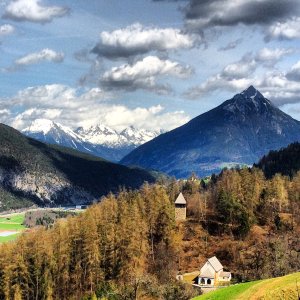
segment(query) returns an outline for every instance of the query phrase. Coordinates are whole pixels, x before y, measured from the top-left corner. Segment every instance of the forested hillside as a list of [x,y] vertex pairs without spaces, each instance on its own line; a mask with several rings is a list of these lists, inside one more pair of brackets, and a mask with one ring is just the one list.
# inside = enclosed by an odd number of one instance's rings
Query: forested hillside
[[288,146],[277,151],[270,151],[267,155],[262,158],[256,166],[263,170],[264,173],[267,178],[270,178],[277,173],[288,176],[293,177],[300,169],[300,143],[293,143]]
[[110,192],[114,192],[118,191],[120,187],[137,188],[141,186],[145,181],[154,182],[156,178],[151,174],[143,169],[130,168],[109,162],[103,159],[99,158],[73,150],[67,148],[45,144],[24,136],[12,128],[0,123],[0,211],[12,208],[18,208],[28,206],[34,203],[41,205],[50,205],[84,203],[90,203],[95,200],[99,200],[101,196]]
[[174,181],[170,194],[174,199],[179,190],[182,190],[187,200],[189,219],[179,227],[183,235],[181,266],[182,272],[194,271],[209,257],[216,255],[227,269],[233,272],[235,280],[241,281],[275,277],[299,270],[300,260],[300,173],[295,174],[292,179],[278,174],[267,180],[261,170],[244,168],[240,170],[225,170],[218,176],[213,176],[209,184],[193,179],[180,183]]
[[[299,270],[300,261],[300,172],[291,179],[278,174],[267,180],[261,170],[244,168],[239,170],[225,170],[218,176],[213,176],[208,184],[193,176],[186,181],[162,181],[154,185],[145,185],[138,191],[121,191],[117,196],[109,195],[101,203],[93,205],[82,215],[57,222],[52,229],[39,228],[24,235],[14,243],[2,245],[0,249],[0,299],[100,299],[104,297],[108,299],[175,300],[188,300],[196,293],[191,287],[175,281],[175,274],[198,270],[207,258],[216,255],[227,270],[233,273],[233,282],[237,282],[281,276]],[[188,220],[176,224],[174,218],[174,201],[181,190],[188,202]]]
[[16,243],[5,244],[0,246],[0,299],[97,299],[163,299],[191,299],[195,293],[190,288],[175,282],[175,278],[177,267],[176,261],[180,248],[180,239],[175,226],[173,205],[163,187],[146,185],[138,192],[121,192],[118,197],[110,195],[99,204],[94,205],[81,215],[76,217],[58,221],[52,229],[47,230],[42,227],[22,236]]

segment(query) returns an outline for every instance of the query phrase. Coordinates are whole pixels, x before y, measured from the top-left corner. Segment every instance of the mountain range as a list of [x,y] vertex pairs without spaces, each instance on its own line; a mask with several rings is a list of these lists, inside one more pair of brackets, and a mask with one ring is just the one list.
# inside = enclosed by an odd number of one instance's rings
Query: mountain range
[[200,176],[205,176],[219,171],[225,167],[231,167],[242,164],[251,165],[256,162],[265,154],[272,150],[276,150],[300,139],[300,122],[286,114],[274,105],[252,86],[215,108],[193,119],[186,124],[169,132],[165,133],[138,147],[122,159],[121,163],[125,165],[134,165],[161,171],[179,178],[186,177],[193,172]]
[[59,145],[75,149],[79,151],[84,152],[116,162],[120,160],[127,154],[140,145],[154,138],[160,134],[160,132],[144,130],[135,128],[132,126],[119,132],[107,126],[99,125],[88,127],[80,127],[75,130],[63,125],[47,119],[36,119],[28,127],[22,130],[22,133],[29,137],[33,138],[46,143]]
[[99,200],[101,196],[108,194],[110,192],[117,192],[121,187],[132,188],[134,189],[139,187],[146,181],[150,183],[155,181],[156,177],[148,172],[138,168],[131,168],[113,163],[97,157],[68,148],[55,145],[46,144],[25,136],[16,130],[0,123],[0,211],[32,205],[34,203],[42,206],[46,205],[73,204],[89,203]]

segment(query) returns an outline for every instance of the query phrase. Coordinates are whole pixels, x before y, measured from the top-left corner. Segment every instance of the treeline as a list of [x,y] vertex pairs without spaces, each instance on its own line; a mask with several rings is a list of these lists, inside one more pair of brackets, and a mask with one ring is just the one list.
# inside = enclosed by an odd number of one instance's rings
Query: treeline
[[264,156],[258,163],[256,166],[257,167],[263,170],[264,173],[267,178],[271,178],[273,176],[278,173],[288,176],[293,177],[300,169],[300,142],[290,144],[288,147],[281,149],[277,151],[270,151],[268,155]]
[[194,291],[182,284],[175,282],[177,256],[180,246],[180,239],[176,230],[174,218],[174,207],[163,187],[156,185],[152,186],[146,185],[139,191],[121,191],[118,196],[109,195],[99,204],[94,205],[81,215],[58,221],[52,229],[39,228],[21,236],[15,243],[8,243],[0,246],[0,299],[12,299],[16,300],[25,299],[48,299],[160,299],[189,299],[194,295]]

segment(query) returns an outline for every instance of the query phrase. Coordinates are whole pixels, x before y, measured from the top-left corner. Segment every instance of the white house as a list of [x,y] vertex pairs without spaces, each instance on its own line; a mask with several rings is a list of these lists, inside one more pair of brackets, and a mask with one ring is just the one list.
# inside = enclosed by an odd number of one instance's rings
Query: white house
[[231,279],[231,273],[229,272],[224,272],[223,267],[219,260],[214,256],[214,257],[209,258],[205,264],[203,266],[200,271],[200,275],[198,277],[198,285],[205,286],[215,286],[222,285],[228,283],[230,283]]

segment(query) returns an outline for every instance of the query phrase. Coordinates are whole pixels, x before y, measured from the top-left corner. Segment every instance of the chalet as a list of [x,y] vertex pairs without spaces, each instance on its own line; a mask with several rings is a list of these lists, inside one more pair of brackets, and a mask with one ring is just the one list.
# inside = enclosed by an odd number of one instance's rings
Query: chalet
[[224,272],[223,267],[219,260],[214,256],[214,257],[209,258],[206,262],[202,267],[200,271],[200,273],[198,277],[198,285],[210,287],[211,286],[216,286],[229,284],[231,280],[231,273],[229,272]]
[[185,220],[186,218],[186,201],[182,193],[181,192],[175,201],[175,220],[178,221]]

